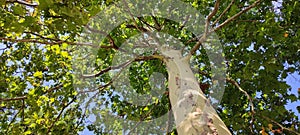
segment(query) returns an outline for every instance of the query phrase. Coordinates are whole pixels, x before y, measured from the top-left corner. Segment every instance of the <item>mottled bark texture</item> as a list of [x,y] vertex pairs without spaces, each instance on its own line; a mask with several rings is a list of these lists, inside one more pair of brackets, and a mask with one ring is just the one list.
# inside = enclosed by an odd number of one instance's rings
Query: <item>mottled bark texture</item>
[[168,76],[169,85],[168,83],[170,97],[172,108],[174,114],[177,131],[179,135],[229,135],[231,134],[224,123],[219,117],[201,90],[199,84],[195,78],[190,66],[188,57],[183,57],[180,50],[176,50],[169,48],[162,48],[161,50],[164,57],[164,61],[167,67],[169,78]]

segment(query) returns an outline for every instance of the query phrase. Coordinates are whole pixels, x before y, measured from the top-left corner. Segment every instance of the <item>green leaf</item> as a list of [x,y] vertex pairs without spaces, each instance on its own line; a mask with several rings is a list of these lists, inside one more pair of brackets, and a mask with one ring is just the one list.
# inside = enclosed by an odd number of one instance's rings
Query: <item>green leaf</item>
[[18,5],[12,7],[13,13],[18,15],[22,15],[26,12],[25,11],[22,6]]

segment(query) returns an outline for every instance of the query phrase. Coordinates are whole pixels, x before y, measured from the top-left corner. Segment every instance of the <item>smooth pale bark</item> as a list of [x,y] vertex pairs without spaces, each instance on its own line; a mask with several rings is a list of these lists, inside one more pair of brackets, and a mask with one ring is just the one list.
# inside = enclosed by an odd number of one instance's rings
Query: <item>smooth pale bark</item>
[[177,131],[179,135],[212,135],[216,134],[223,135],[231,135],[230,131],[219,117],[213,107],[211,106],[201,90],[199,85],[190,67],[189,61],[189,57],[183,57],[180,50],[176,50],[168,48],[162,48],[161,50],[164,57],[163,61],[164,61],[167,67],[169,77],[168,78],[168,82],[169,92],[172,109],[174,114]]

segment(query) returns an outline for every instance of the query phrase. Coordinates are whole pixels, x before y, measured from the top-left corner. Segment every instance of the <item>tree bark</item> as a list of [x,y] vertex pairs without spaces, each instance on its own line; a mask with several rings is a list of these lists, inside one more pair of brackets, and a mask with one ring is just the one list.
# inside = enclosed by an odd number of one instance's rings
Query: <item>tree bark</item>
[[228,129],[224,123],[220,118],[214,109],[210,104],[208,100],[204,95],[190,67],[189,61],[189,57],[183,57],[180,50],[176,50],[168,48],[161,48],[161,51],[164,56],[163,60],[167,66],[168,76],[168,82],[169,94],[173,113],[175,118],[175,122],[178,134],[181,135],[231,135],[230,131]]

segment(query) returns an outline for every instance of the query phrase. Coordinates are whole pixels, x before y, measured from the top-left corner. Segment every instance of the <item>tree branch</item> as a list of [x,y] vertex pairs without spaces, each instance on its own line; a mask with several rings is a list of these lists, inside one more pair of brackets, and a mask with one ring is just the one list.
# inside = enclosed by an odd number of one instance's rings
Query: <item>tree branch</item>
[[297,135],[300,135],[300,133],[299,133],[295,131],[285,127],[279,123],[273,120],[268,117],[262,115],[258,115],[261,117],[262,117],[262,118],[274,123],[279,126],[282,130],[284,130],[288,131]]
[[149,31],[148,29],[147,31],[147,29],[143,27],[139,27],[137,22],[134,17],[134,16],[130,10],[128,3],[127,4],[126,0],[123,0],[124,4],[126,7],[127,11],[129,14],[134,24],[135,28],[141,32],[141,33]]
[[[159,32],[159,29],[158,29],[154,26],[151,25],[143,19],[141,18],[143,17],[138,17],[138,20],[143,23],[146,24],[147,27],[151,29],[151,28],[154,29],[158,30]],[[142,27],[142,30],[146,32],[147,32],[147,29],[146,29]]]
[[22,106],[14,116],[13,119],[12,119],[7,127],[8,127],[6,131],[6,134],[8,134],[9,128],[13,122],[14,122],[17,117],[17,114],[18,116],[22,109],[23,110],[24,109],[24,105],[22,105]]
[[206,21],[205,27],[205,31],[204,33],[196,44],[191,50],[189,54],[188,56],[187,54],[187,58],[190,58],[191,56],[192,55],[198,50],[201,45],[206,39],[207,36],[213,32],[217,31],[218,30],[235,19],[240,16],[244,13],[248,11],[253,8],[259,4],[261,0],[258,0],[256,1],[251,5],[247,7],[243,10],[226,20],[224,22],[213,29],[209,31],[208,32],[209,22],[211,19],[217,12],[219,6],[219,2],[221,1],[217,0],[215,4],[214,10],[211,12]]
[[[10,101],[23,100],[27,99],[27,97],[25,94],[24,96],[9,98],[0,98],[0,101]],[[54,87],[47,90],[46,93],[48,93],[58,89],[62,87],[64,85],[62,84],[60,85],[58,85]]]
[[[206,21],[207,22],[209,23],[212,18],[217,12],[219,8],[220,0],[217,0],[215,3],[213,11],[210,13]],[[207,29],[208,29],[208,28],[207,27]]]
[[242,92],[245,94],[250,101],[251,110],[254,114],[255,113],[254,108],[253,100],[251,96],[243,89],[242,89],[238,83],[234,80],[230,78],[226,78],[226,82],[227,81],[231,83],[235,86]]
[[191,56],[192,55],[198,50],[201,44],[205,41],[208,34],[209,34],[209,29],[208,31],[209,27],[210,21],[212,18],[217,12],[219,8],[220,0],[217,0],[215,3],[213,11],[209,14],[206,20],[205,27],[205,31],[204,33],[196,44],[191,50],[188,56],[186,57],[190,58]]
[[7,98],[0,98],[0,101],[11,101],[22,100],[27,99],[27,96],[21,96],[21,97]]
[[247,7],[243,10],[233,16],[226,20],[221,24],[216,27],[212,30],[209,32],[213,32],[218,30],[224,26],[225,25],[236,19],[236,18],[240,16],[244,13],[248,11],[253,8],[259,4],[261,0],[258,0],[256,1],[251,5]]
[[48,45],[55,45],[59,44],[66,43],[70,45],[71,45],[88,46],[96,48],[111,49],[117,48],[114,46],[100,46],[89,43],[81,43],[71,42],[60,40],[52,39],[55,41],[44,40],[40,40],[32,38],[26,39],[16,39],[10,38],[0,37],[0,40],[16,43],[36,43]]
[[63,84],[59,84],[61,85],[58,85],[54,87],[47,90],[46,92],[49,93],[62,87],[63,87]]
[[213,23],[212,26],[214,26],[217,22],[218,24],[218,22],[225,14],[231,7],[234,3],[235,1],[236,0],[232,0],[231,2],[221,14]]
[[[123,68],[131,61],[127,62],[129,61],[125,62],[117,66],[111,66],[104,69],[95,74],[86,75],[82,75],[81,77],[86,78],[90,78],[97,77],[103,74],[109,72],[107,71],[118,69]],[[153,59],[162,59],[163,56],[159,55],[152,55],[150,56],[141,56],[136,58],[131,62],[143,61]]]
[[[137,127],[139,125],[148,117],[149,117],[151,113],[155,106],[152,106],[149,111],[148,113],[143,116],[140,116],[140,121],[134,125],[134,127],[129,131],[127,135],[130,135]],[[149,100],[148,98],[146,105],[150,103],[151,97]]]
[[156,18],[157,17],[151,16],[154,21],[156,29],[159,31],[162,29],[161,25],[159,24]]
[[54,42],[42,41],[34,39],[28,38],[30,39],[14,39],[10,38],[0,37],[0,40],[9,41],[9,42],[13,42],[18,43],[16,42],[21,43],[26,43],[24,42],[35,43],[46,44],[51,45],[64,43],[64,41],[58,41]]
[[250,104],[251,114],[251,120],[250,124],[251,124],[250,128],[252,133],[253,133],[253,124],[255,119],[254,118],[255,111],[254,108],[253,100],[251,96],[244,90],[242,89],[238,83],[234,80],[230,78],[226,78],[226,82],[227,81],[231,83],[235,86],[242,92],[246,95],[248,99]]
[[51,129],[59,119],[65,109],[71,104],[75,101],[76,97],[76,95],[67,105],[63,106],[63,107],[59,114],[56,118],[55,120],[48,129],[47,134],[49,134],[51,130]]
[[28,6],[32,7],[36,7],[39,5],[35,3],[36,4],[25,2],[27,1],[19,0],[8,0],[5,2],[10,3],[18,3],[19,4]]

